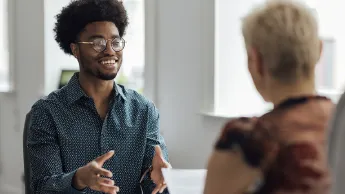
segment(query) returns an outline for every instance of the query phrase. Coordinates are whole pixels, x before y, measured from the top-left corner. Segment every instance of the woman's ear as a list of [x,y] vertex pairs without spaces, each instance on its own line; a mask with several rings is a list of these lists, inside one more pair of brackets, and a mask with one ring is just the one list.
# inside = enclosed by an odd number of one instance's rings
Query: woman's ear
[[320,60],[323,50],[323,42],[320,38],[319,43],[319,47],[320,51],[319,49],[319,53],[318,62]]
[[251,47],[247,49],[248,55],[248,65],[250,65],[250,71],[253,71],[250,73],[253,73],[259,75],[261,77],[265,74],[263,64],[262,62],[262,58],[260,54],[257,50],[257,49]]

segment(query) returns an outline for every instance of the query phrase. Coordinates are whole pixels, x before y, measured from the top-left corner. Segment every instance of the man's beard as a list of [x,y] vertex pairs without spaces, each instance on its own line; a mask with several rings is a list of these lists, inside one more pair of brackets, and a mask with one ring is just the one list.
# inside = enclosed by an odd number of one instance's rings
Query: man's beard
[[107,74],[103,74],[102,72],[98,71],[97,75],[94,75],[98,78],[104,80],[114,80],[116,77],[117,73]]
[[88,66],[83,64],[85,64],[82,59],[81,62],[80,60],[81,66],[87,74],[91,75],[98,78],[98,79],[105,80],[114,80],[116,78],[117,74],[118,73],[111,73],[105,74],[101,72],[101,71],[97,69],[95,71],[97,72],[92,71],[92,69]]

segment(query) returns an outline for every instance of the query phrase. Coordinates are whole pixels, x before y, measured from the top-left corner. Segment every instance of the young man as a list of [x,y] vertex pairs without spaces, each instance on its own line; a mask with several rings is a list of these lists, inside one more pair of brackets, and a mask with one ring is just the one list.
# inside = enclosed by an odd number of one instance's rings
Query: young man
[[250,12],[243,20],[242,30],[248,58],[248,68],[256,88],[265,101],[270,102],[274,105],[274,109],[266,114],[256,118],[246,118],[234,119],[226,124],[216,144],[209,162],[205,188],[205,194],[234,194],[245,193],[249,190],[257,194],[276,194],[280,193],[293,194],[325,194],[329,192],[329,171],[327,167],[326,146],[326,128],[334,105],[328,98],[316,95],[314,70],[322,49],[322,45],[319,38],[317,22],[309,8],[297,2],[289,0],[278,0],[274,1],[268,1]]
[[122,3],[116,0],[77,0],[72,2],[57,15],[57,21],[54,29],[56,41],[65,53],[74,56],[79,63],[80,72],[75,74],[67,85],[61,89],[53,92],[45,98],[40,100],[34,104],[31,111],[32,123],[28,132],[28,144],[29,158],[32,170],[32,188],[35,193],[45,194],[54,193],[118,193],[131,194],[140,192],[149,193],[163,192],[166,187],[162,174],[161,168],[169,167],[166,145],[159,131],[159,114],[153,103],[134,91],[117,84],[113,81],[121,67],[122,61],[122,53],[125,46],[124,34],[128,23],[127,13]]

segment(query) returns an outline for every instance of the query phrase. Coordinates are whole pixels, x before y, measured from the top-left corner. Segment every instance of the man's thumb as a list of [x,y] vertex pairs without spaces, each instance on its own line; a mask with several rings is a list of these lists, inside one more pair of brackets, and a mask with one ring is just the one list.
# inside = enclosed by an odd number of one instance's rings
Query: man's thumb
[[95,161],[100,164],[103,165],[105,161],[109,160],[114,154],[114,150],[112,150],[96,158]]
[[159,145],[155,145],[155,155],[159,156],[159,157],[163,158],[163,154],[161,149]]

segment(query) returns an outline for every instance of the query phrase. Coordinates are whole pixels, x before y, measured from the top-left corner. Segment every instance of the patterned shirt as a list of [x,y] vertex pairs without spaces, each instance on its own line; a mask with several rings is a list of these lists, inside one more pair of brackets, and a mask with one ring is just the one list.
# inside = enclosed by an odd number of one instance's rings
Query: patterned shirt
[[[59,193],[100,193],[87,188],[82,191],[78,191],[72,187],[72,179],[77,169],[85,165],[97,157],[111,150],[115,150],[115,155],[102,166],[113,173],[113,179],[120,188],[120,193],[129,194],[140,193],[140,179],[144,171],[150,167],[154,153],[154,145],[160,145],[166,160],[168,160],[167,149],[163,138],[159,132],[159,114],[153,103],[134,91],[114,83],[114,97],[111,102],[106,117],[103,121],[97,112],[94,101],[83,92],[78,80],[78,73],[76,73],[65,87],[52,93],[48,96],[36,102],[31,109],[32,121],[28,134],[28,152],[32,171],[31,186],[35,192],[40,194]],[[155,186],[147,175],[142,184],[144,193],[151,193]]]

